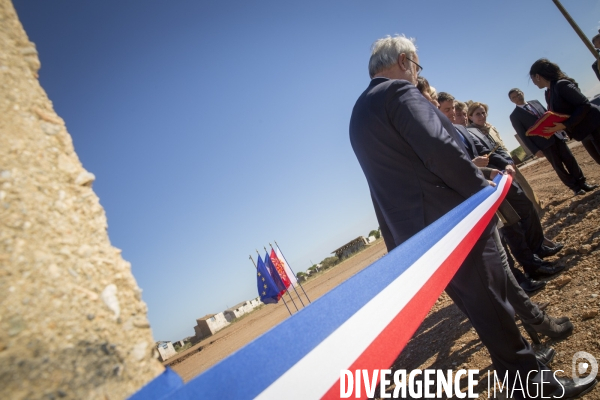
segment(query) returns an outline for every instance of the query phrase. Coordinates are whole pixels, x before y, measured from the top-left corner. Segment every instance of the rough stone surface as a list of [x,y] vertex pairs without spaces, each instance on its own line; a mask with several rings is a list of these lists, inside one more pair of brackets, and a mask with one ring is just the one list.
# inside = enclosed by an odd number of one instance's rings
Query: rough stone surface
[[62,119],[58,117],[37,78],[40,65],[35,45],[29,41],[9,0],[0,0],[0,394],[1,399],[125,399],[164,369],[153,357],[154,342],[139,289],[130,271],[130,264],[122,259],[118,249],[111,247],[106,231],[107,223],[104,211],[91,187],[94,177],[81,166]]
[[565,274],[565,275],[560,276],[553,281],[554,286],[557,288],[561,288],[570,282],[571,282],[572,278],[568,275]]
[[598,310],[596,309],[590,309],[592,310],[587,310],[582,313],[582,318],[585,319],[590,319],[596,317],[598,314]]

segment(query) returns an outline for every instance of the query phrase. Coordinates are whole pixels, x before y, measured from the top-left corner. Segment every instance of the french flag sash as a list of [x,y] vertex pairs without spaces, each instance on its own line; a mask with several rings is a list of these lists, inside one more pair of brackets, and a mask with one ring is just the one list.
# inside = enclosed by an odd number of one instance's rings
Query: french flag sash
[[[417,329],[485,229],[510,187],[511,179],[509,175],[499,175],[495,181],[497,186],[484,188],[438,220],[380,259],[258,338],[184,385],[174,389],[164,398],[175,399],[333,399],[340,397],[340,371],[345,370],[369,370],[389,368]],[[145,399],[156,398],[142,388],[132,399]],[[364,386],[360,393],[365,394]]]

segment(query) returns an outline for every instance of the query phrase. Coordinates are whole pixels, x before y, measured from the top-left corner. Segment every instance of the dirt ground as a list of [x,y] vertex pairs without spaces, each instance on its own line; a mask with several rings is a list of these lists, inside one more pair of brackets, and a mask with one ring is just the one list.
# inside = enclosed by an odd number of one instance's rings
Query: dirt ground
[[[579,351],[585,351],[600,359],[600,346],[598,309],[600,305],[599,269],[600,253],[600,226],[599,221],[600,189],[575,198],[571,191],[560,182],[547,160],[543,159],[521,168],[543,205],[545,213],[542,219],[546,237],[564,243],[565,247],[560,253],[547,260],[562,263],[567,267],[562,274],[550,280],[545,288],[531,296],[537,303],[550,302],[546,312],[553,316],[568,316],[575,326],[573,334],[564,340],[558,341],[542,336],[543,343],[555,348],[556,356],[551,366],[555,370],[563,370],[565,376],[571,376],[572,356]],[[392,369],[479,369],[479,385],[476,389],[482,399],[487,397],[487,375],[491,368],[489,354],[466,318],[446,295],[442,294],[415,335],[393,365]],[[289,316],[283,304],[266,306],[186,351],[172,367],[186,382]],[[314,300],[387,253],[380,239],[375,245],[347,260],[304,285],[309,297]],[[589,183],[600,183],[600,166],[595,163],[579,143],[574,143],[572,149]],[[600,399],[600,387],[585,396],[586,399]],[[523,329],[524,337],[529,338]]]

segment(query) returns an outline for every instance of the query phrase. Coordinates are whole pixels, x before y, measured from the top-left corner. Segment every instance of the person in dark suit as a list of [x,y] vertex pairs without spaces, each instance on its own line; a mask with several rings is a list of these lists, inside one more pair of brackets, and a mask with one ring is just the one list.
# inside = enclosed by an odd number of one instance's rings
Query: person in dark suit
[[[563,244],[556,244],[550,247],[544,244],[545,238],[539,217],[531,200],[526,196],[519,183],[514,180],[507,196],[508,201],[521,218],[518,224],[504,226],[501,231],[502,236],[508,244],[512,253],[524,270],[527,276],[536,279],[552,276],[563,270],[565,265],[554,265],[550,262],[542,260],[543,258],[554,255],[562,249]],[[489,166],[501,170],[512,168],[512,159],[506,152],[499,148],[494,152],[495,145],[488,136],[473,128],[466,128],[480,146],[477,150],[479,155],[489,154]]]
[[503,158],[508,159],[516,173],[516,180],[522,189],[533,204],[540,217],[545,213],[536,194],[524,175],[520,171],[512,159],[507,148],[504,144],[497,129],[487,122],[488,111],[489,109],[488,105],[480,102],[471,102],[467,110],[467,116],[470,123],[467,126],[470,132],[479,132],[476,134],[486,137],[486,142],[490,142],[493,144],[492,148],[497,148],[495,154],[501,154]]
[[546,110],[537,100],[533,100],[526,102],[522,91],[518,88],[514,88],[509,91],[509,99],[517,105],[509,117],[513,127],[523,142],[532,153],[539,157],[546,157],[558,175],[559,179],[577,195],[585,194],[586,191],[590,191],[593,187],[586,184],[586,179],[577,161],[566,144],[564,136],[561,132],[557,132],[549,138],[538,136],[527,136],[526,131],[536,123],[539,118],[543,116]]
[[[599,33],[592,38],[592,43],[596,49],[599,54],[600,52],[600,31],[599,29]],[[600,75],[598,60],[597,60],[592,64],[592,68],[598,79],[600,80]]]
[[[551,247],[544,245],[545,238],[541,222],[532,202],[525,194],[516,180],[513,180],[505,199],[510,204],[510,208],[516,215],[516,221],[504,221],[503,226],[499,230],[503,240],[503,244],[507,244],[512,253],[527,274],[524,276],[519,270],[512,268],[513,274],[523,289],[532,292],[543,286],[533,279],[550,277],[560,272],[565,266],[555,266],[540,259],[536,254],[540,254],[541,258],[556,254],[562,249],[563,245],[557,244]],[[500,170],[514,171],[510,156],[500,147],[493,151],[495,145],[488,136],[483,134],[478,130],[455,125],[455,127],[463,137],[472,162],[479,167],[488,167]],[[454,103],[454,97],[448,93],[442,91],[437,98],[443,114],[453,122],[456,118]],[[510,255],[507,260],[511,260]]]
[[581,92],[576,81],[565,74],[558,65],[546,59],[539,59],[531,66],[529,74],[533,83],[541,89],[546,89],[545,95],[549,110],[561,114],[569,115],[569,118],[561,123],[555,123],[553,127],[546,127],[544,133],[550,133],[565,130],[570,137],[582,143],[596,162],[600,164],[600,160],[595,156],[600,153],[600,107],[591,103]]
[[[415,86],[420,68],[419,59],[412,41],[402,36],[382,38],[374,43],[369,65],[370,83],[358,99],[353,109],[349,128],[351,145],[367,180],[377,217],[389,251],[396,247],[489,184],[468,157],[451,122],[419,93]],[[531,347],[522,337],[514,321],[514,312],[507,300],[505,290],[507,275],[503,268],[494,234],[496,230],[494,220],[486,228],[447,287],[446,292],[468,317],[489,351],[498,375],[507,376],[512,383],[516,375],[525,376],[531,371],[537,371],[534,380],[546,380],[546,393],[562,394],[564,387],[568,395],[577,395],[590,390],[596,384],[578,385],[572,379],[556,378],[550,373],[539,373],[546,367],[538,365]]]
[[[537,304],[533,303],[524,291],[528,290],[533,292],[545,286],[546,282],[534,281],[515,268],[514,261],[507,250],[507,243],[502,239],[497,242],[503,266],[508,276],[507,287],[507,298],[523,322],[524,326],[529,334],[536,343],[540,343],[537,333],[541,333],[556,339],[568,336],[573,331],[573,325],[567,317],[554,318],[541,311]],[[478,166],[486,178],[491,177],[491,171],[498,171],[487,167],[489,161],[487,157],[477,156],[482,146],[476,137],[472,136],[463,125],[457,123],[454,97],[445,92],[441,92],[438,96],[439,109],[453,124],[465,146],[466,152],[474,164]],[[512,185],[507,196],[500,206],[498,210],[502,217],[503,225],[501,229],[506,234],[510,233],[512,229],[518,228],[520,217],[510,204],[509,199],[519,196],[529,201],[522,191],[517,193],[517,186]],[[536,352],[539,361],[541,356]],[[521,234],[521,240],[526,240]]]

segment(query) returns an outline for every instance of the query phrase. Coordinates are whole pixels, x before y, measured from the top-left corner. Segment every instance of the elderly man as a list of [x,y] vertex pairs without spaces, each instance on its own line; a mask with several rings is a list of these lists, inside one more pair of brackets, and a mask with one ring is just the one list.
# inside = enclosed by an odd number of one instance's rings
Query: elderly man
[[[358,99],[353,110],[350,123],[350,138],[352,146],[368,182],[375,210],[387,247],[391,250],[489,184],[468,157],[456,130],[448,119],[421,95],[415,86],[421,68],[414,43],[404,36],[382,38],[375,42],[369,64],[369,72],[372,79],[368,87]],[[597,382],[581,385],[568,378],[555,378],[542,366],[538,365],[532,347],[522,338],[514,320],[514,312],[506,298],[506,275],[500,257],[495,224],[491,221],[445,290],[468,317],[489,351],[497,373],[503,376],[508,373],[509,382],[514,382],[517,374],[526,378],[531,370],[534,382],[545,382],[545,393],[562,396],[564,387],[566,397],[573,397],[590,390]]]
[[591,186],[586,183],[586,179],[575,158],[565,142],[565,139],[562,133],[556,133],[548,138],[537,136],[526,136],[527,130],[535,124],[539,118],[543,116],[546,110],[539,101],[533,100],[526,102],[522,91],[517,88],[512,88],[508,94],[510,99],[516,106],[510,116],[510,120],[514,129],[528,149],[538,157],[546,157],[562,182],[573,191],[575,195],[581,195],[596,188],[598,186]]

